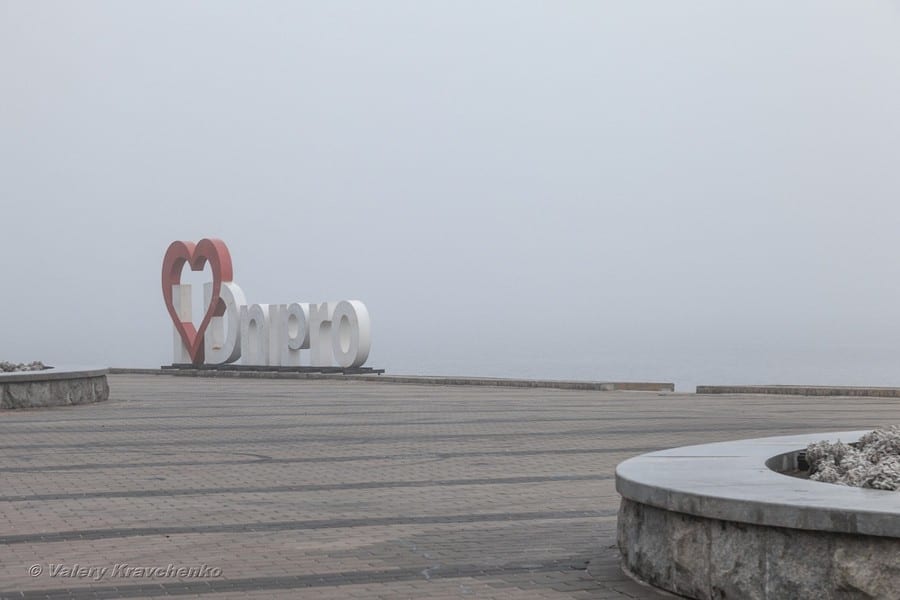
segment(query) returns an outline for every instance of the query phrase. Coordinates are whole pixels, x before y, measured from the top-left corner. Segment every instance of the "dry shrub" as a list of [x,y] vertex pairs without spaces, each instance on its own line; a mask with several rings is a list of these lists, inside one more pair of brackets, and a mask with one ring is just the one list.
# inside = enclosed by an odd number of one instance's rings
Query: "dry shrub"
[[807,461],[811,480],[855,487],[889,490],[900,490],[900,426],[895,425],[890,427],[878,429],[862,436],[858,442],[851,444],[845,444],[840,441],[833,443],[822,441],[811,444],[807,447]]

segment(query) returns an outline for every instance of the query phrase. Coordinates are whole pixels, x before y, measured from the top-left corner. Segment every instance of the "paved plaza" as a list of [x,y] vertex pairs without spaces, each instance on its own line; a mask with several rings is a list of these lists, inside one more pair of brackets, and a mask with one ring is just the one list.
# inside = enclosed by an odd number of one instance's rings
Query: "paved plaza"
[[636,454],[679,445],[804,432],[859,429],[900,422],[900,402],[894,399],[576,391],[324,381],[199,378],[162,375],[110,375],[111,400],[97,405],[0,412],[0,598],[146,598],[150,597],[259,598],[660,598],[666,597],[621,575],[615,543],[617,497],[612,476],[616,463]]

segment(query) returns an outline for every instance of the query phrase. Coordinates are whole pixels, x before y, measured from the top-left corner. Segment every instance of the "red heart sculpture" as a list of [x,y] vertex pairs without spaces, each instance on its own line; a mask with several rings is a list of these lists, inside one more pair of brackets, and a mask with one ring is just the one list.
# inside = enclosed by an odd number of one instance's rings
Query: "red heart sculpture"
[[[204,334],[213,316],[223,316],[225,309],[225,304],[221,297],[221,282],[232,282],[233,274],[230,254],[224,242],[218,239],[203,239],[195,245],[193,242],[176,241],[169,245],[164,258],[162,269],[162,291],[166,306],[176,328],[187,349],[193,364],[202,364],[204,360]],[[182,321],[174,308],[172,286],[180,284],[182,269],[187,262],[193,271],[202,271],[205,264],[209,263],[213,279],[213,285],[211,302],[198,328],[190,321]]]

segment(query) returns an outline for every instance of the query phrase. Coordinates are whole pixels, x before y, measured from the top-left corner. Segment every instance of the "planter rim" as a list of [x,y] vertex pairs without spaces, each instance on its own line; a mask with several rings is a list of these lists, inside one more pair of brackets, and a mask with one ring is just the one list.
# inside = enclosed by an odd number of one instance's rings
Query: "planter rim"
[[90,366],[81,366],[61,365],[37,371],[28,371],[8,372],[0,373],[0,385],[10,383],[36,382],[58,380],[73,379],[104,376],[108,373],[108,368],[104,367]]
[[630,500],[668,510],[708,518],[759,525],[900,538],[900,492],[858,488],[807,480],[782,474],[765,466],[770,459],[805,449],[808,444],[822,440],[854,442],[870,430],[860,430],[759,438],[682,447],[644,454],[621,462],[616,469],[616,488],[620,495]]

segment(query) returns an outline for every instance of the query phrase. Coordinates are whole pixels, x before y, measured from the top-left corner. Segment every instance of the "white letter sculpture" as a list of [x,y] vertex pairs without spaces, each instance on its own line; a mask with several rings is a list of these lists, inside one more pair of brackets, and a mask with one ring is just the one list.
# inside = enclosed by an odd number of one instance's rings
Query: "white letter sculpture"
[[[196,244],[189,242],[173,242],[165,255],[162,274],[163,296],[174,325],[174,363],[222,365],[241,360],[242,364],[262,366],[303,366],[301,350],[309,349],[309,365],[315,367],[338,366],[345,369],[361,367],[368,358],[371,342],[371,323],[367,307],[359,300],[344,300],[336,302],[275,304],[248,304],[242,290],[232,279],[231,257],[223,241],[205,238]],[[204,304],[207,308],[199,327],[192,323],[191,285],[181,283],[181,271],[186,264],[196,271],[202,270],[208,262],[213,275],[213,281],[204,285]]]

